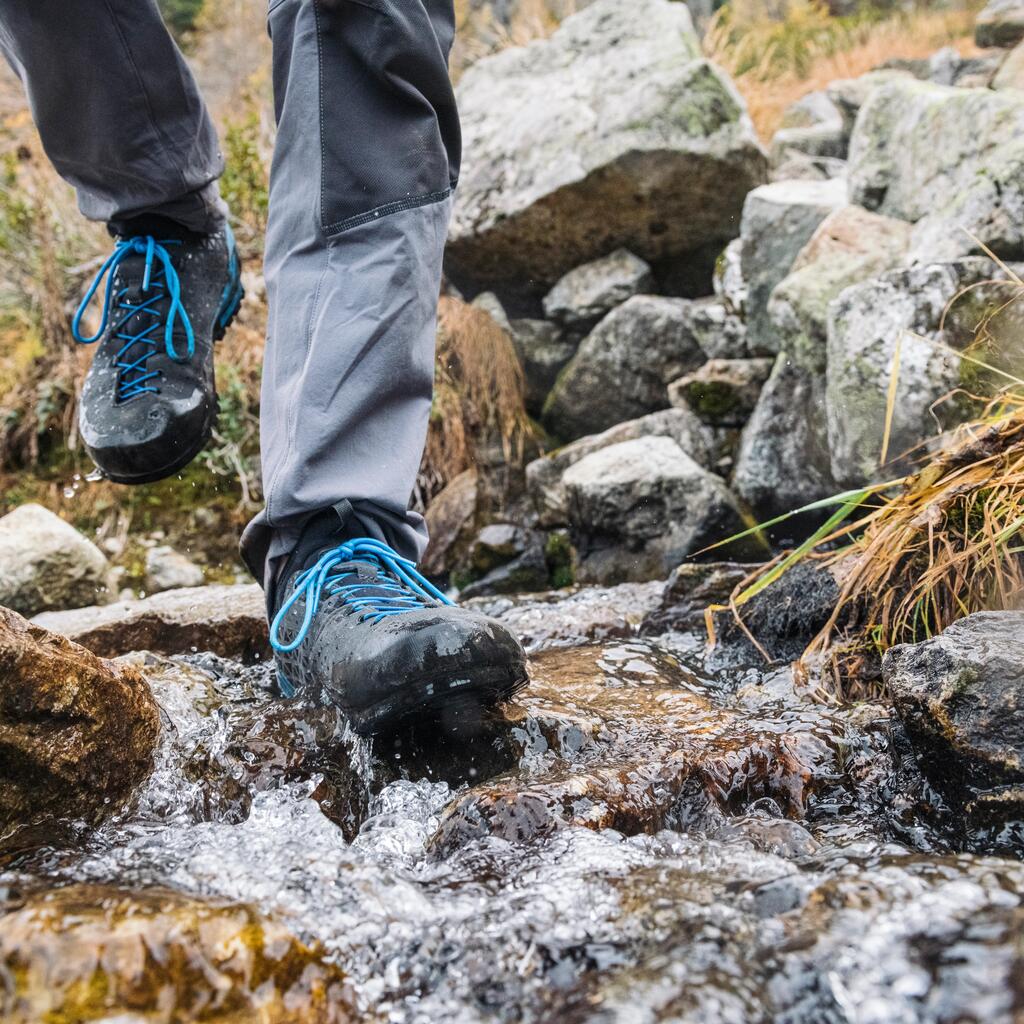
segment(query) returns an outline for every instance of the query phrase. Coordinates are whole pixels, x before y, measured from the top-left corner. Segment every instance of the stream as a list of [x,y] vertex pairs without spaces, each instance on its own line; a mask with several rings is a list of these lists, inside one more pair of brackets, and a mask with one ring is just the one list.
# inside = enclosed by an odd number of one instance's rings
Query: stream
[[[797,692],[789,668],[759,666],[712,672],[699,635],[573,637],[571,627],[531,638],[533,684],[503,716],[489,722],[459,723],[373,745],[352,736],[335,712],[273,697],[269,665],[246,666],[200,652],[182,657],[128,656],[147,673],[165,719],[155,771],[127,808],[93,831],[73,822],[0,860],[0,899],[9,906],[67,885],[167,891],[251,905],[315,948],[346,975],[343,1019],[395,1022],[776,1022],[782,1024],[1024,1021],[1024,872],[1019,835],[965,830],[921,777],[885,707],[816,705]],[[52,972],[74,971],[57,943]],[[555,621],[561,612],[553,605],[538,617]]]

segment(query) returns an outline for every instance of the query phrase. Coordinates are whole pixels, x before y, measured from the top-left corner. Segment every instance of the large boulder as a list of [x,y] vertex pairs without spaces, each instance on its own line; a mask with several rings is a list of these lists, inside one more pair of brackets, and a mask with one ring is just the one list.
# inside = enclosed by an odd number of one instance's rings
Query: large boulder
[[119,804],[150,771],[160,723],[159,712],[145,680],[134,669],[112,665],[66,639],[34,627],[14,613],[0,607],[0,839],[14,828],[52,819],[77,818],[96,819]]
[[600,434],[584,437],[528,464],[526,471],[527,489],[537,511],[539,524],[544,527],[566,526],[569,521],[568,499],[563,482],[565,471],[590,454],[613,445],[645,436],[663,436],[671,438],[689,457],[706,469],[712,467],[712,435],[689,408],[675,408],[660,411],[637,419],[619,424]]
[[163,889],[128,891],[117,887],[81,884],[19,897],[10,893],[0,907],[0,1004],[9,1023],[106,1021],[141,1022],[200,1021],[215,1024],[258,1021],[262,1024],[341,1024],[358,1019],[343,972],[324,958],[322,950],[304,945],[284,927],[247,906],[223,901],[205,901]]
[[826,88],[826,94],[833,103],[843,119],[846,136],[851,136],[860,110],[871,96],[879,89],[895,81],[907,80],[914,76],[905,70],[886,68],[872,71],[854,78],[833,80]]
[[786,352],[778,356],[753,413],[742,433],[732,480],[732,488],[750,506],[761,521],[792,511],[835,492],[837,488],[831,474],[827,444],[823,379],[795,364]]
[[110,599],[108,560],[99,549],[65,521],[39,505],[26,503],[0,519],[0,604],[27,616],[53,609],[73,608],[96,604]]
[[845,158],[848,144],[848,135],[842,113],[825,91],[815,91],[806,95],[785,110],[781,126],[771,140],[770,159],[773,168],[780,166],[795,152],[820,157]]
[[686,318],[690,304],[687,300],[653,296],[636,296],[610,312],[584,340],[572,360],[562,372],[544,407],[544,424],[553,435],[567,441],[604,430],[616,424],[668,406],[667,384],[682,374],[703,364],[705,355],[688,329]]
[[593,327],[611,310],[635,295],[652,292],[654,279],[649,265],[625,249],[619,249],[609,255],[574,269],[564,276],[543,299],[544,315],[570,330],[582,333]]
[[846,288],[897,266],[904,257],[910,242],[911,227],[906,222],[872,213],[851,204],[836,210],[821,223],[797,258],[790,273],[776,286],[769,301],[768,314],[780,346],[798,366],[819,375],[825,372],[828,313],[829,304]]
[[880,213],[915,223],[910,256],[918,262],[938,262],[977,252],[979,242],[988,246],[998,257],[1015,259],[1024,256],[1024,96],[1014,90],[957,89],[902,78],[872,93],[858,118],[850,147],[850,201]]
[[608,447],[587,456],[568,469],[562,478],[568,497],[571,528],[580,554],[579,581],[611,583],[648,580],[665,576],[684,559],[714,542],[741,531],[745,527],[738,504],[721,479],[699,466],[671,438],[645,436]]
[[479,61],[461,80],[459,97],[466,156],[457,193],[446,263],[456,283],[471,290],[504,283],[545,290],[570,270],[622,246],[649,262],[682,256],[734,238],[745,193],[765,179],[766,161],[739,93],[721,71],[702,58],[686,5],[665,0],[639,0],[626,6],[615,0],[600,0],[566,21],[551,38]]
[[975,25],[975,41],[979,47],[1013,47],[1024,39],[1024,2],[1020,0],[990,0],[978,16]]
[[270,653],[264,594],[257,584],[239,584],[176,589],[139,600],[121,601],[113,604],[39,615],[33,619],[33,624],[66,636],[102,657],[114,657],[134,651],[146,650],[169,655],[205,651],[248,662],[267,657]]
[[742,274],[747,286],[746,314],[750,348],[774,353],[781,351],[768,316],[768,302],[774,288],[788,273],[804,246],[825,217],[846,203],[846,183],[839,178],[823,181],[779,181],[756,189],[748,195],[744,204],[741,230],[742,250]]
[[830,307],[827,354],[827,430],[833,477],[843,487],[852,487],[897,474],[897,466],[879,467],[896,346],[900,346],[899,369],[888,450],[890,461],[962,419],[963,407],[952,401],[935,404],[961,384],[975,380],[969,364],[963,364],[956,352],[974,340],[978,325],[987,320],[996,332],[1003,317],[1020,317],[1015,306],[1005,306],[1016,293],[1016,286],[1009,280],[997,281],[1004,273],[988,259],[973,257],[955,262],[917,266],[890,272],[845,290]]
[[883,661],[883,676],[898,712],[929,776],[952,797],[967,798],[999,786],[1024,786],[1024,612],[981,612],[958,621],[937,636],[918,644],[903,644],[888,650]]

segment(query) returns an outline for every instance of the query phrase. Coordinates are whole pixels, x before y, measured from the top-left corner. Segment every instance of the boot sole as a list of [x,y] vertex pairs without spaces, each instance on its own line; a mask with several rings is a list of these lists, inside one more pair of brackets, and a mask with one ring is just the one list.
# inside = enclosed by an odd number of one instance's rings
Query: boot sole
[[354,732],[364,737],[395,733],[414,726],[442,724],[447,732],[462,733],[475,731],[481,720],[497,706],[508,701],[529,683],[525,665],[478,666],[471,675],[456,675],[413,680],[392,696],[362,709],[345,709]]
[[[213,429],[219,415],[219,398],[215,391],[213,404],[210,415],[198,437],[198,443],[165,467],[140,475],[129,476],[104,472],[107,478],[114,483],[135,486],[156,482],[176,474],[192,462],[208,444],[212,436]],[[221,341],[236,317],[245,294],[240,275],[225,286],[222,304],[214,321],[212,339],[214,343]]]

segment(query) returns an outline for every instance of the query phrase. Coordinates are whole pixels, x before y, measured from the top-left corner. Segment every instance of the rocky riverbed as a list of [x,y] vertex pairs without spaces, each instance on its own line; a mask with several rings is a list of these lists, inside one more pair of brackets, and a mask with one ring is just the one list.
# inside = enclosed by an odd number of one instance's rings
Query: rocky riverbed
[[[727,670],[689,623],[677,580],[669,587],[619,588],[489,602],[489,608],[529,635],[532,683],[520,700],[486,723],[453,721],[372,745],[351,736],[337,712],[272,695],[272,669],[257,650],[242,661],[183,648],[178,655],[129,653],[107,663],[11,617],[0,636],[0,772],[28,793],[46,794],[52,762],[86,779],[65,802],[5,804],[0,877],[0,1002],[4,1020],[543,1021],[1011,1022],[1020,1019],[1024,893],[1024,830],[1005,809],[963,815],[963,794],[946,786],[957,765],[971,764],[972,801],[996,800],[1021,780],[1020,726],[1005,723],[1022,652],[1018,618],[962,624],[959,642],[893,655],[891,668],[910,729],[886,705],[823,705],[800,691],[787,664],[769,666],[738,651]],[[92,668],[78,679],[75,705],[27,698],[27,673],[61,669],[73,657]],[[940,738],[941,770],[933,771],[934,738],[922,737],[923,705],[934,719],[951,675],[971,697]],[[160,628],[165,651],[195,635],[185,614]],[[103,775],[92,760],[101,730],[110,729]],[[967,650],[974,690],[948,652]],[[118,732],[129,715],[137,724],[130,743]],[[210,612],[196,599],[195,620]]]

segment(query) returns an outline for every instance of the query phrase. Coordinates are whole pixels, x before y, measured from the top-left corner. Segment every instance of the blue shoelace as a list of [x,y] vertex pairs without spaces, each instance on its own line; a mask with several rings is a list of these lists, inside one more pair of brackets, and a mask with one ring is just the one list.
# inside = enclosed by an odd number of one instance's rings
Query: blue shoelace
[[[92,345],[103,337],[111,323],[112,313],[116,305],[119,315],[110,329],[115,337],[123,343],[114,359],[119,372],[118,399],[123,401],[148,392],[159,393],[153,381],[160,376],[159,371],[147,371],[147,361],[159,349],[159,338],[152,337],[162,325],[164,350],[176,362],[187,362],[194,355],[195,341],[192,325],[181,300],[180,279],[166,247],[182,243],[175,240],[157,240],[152,236],[138,236],[120,241],[97,273],[73,320],[72,332],[76,342]],[[137,305],[125,301],[129,289],[124,288],[114,294],[115,272],[123,260],[133,255],[144,255],[146,259],[141,291],[145,297],[151,290],[153,295]],[[105,278],[107,282],[100,326],[94,335],[85,338],[81,331],[81,321]],[[187,354],[181,357],[175,348],[173,334],[176,320],[180,322],[187,339]],[[133,333],[127,330],[128,323],[138,314],[146,314],[141,318],[150,322]],[[158,308],[169,295],[170,305],[165,317]]]
[[[297,577],[293,592],[279,610],[271,625],[270,640],[274,650],[284,654],[294,651],[306,637],[323,595],[342,597],[346,604],[361,613],[362,620],[377,623],[387,618],[425,607],[425,602],[433,600],[449,606],[454,603],[417,571],[415,563],[400,556],[388,545],[370,538],[360,538],[348,541],[324,554],[316,563]],[[357,574],[351,568],[336,574],[337,567],[355,561],[366,562],[377,566],[394,578],[381,577],[369,582],[344,582]],[[283,642],[280,631],[285,617],[300,598],[305,600],[303,621],[294,638],[288,643]]]

